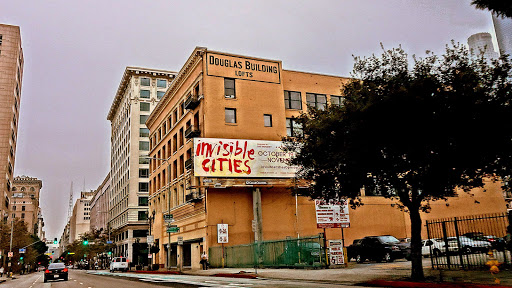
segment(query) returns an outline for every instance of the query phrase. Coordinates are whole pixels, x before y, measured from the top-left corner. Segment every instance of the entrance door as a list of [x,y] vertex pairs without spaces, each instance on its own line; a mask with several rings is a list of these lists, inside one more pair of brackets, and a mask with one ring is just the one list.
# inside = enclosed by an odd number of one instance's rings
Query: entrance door
[[191,244],[189,243],[184,243],[183,246],[183,266],[187,266],[190,267],[191,265]]

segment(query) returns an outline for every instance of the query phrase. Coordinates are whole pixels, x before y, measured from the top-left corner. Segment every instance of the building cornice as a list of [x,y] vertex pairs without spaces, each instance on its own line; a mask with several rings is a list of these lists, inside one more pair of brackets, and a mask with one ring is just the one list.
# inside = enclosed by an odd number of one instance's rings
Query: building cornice
[[176,75],[176,72],[164,70],[135,67],[128,66],[126,67],[121,80],[117,91],[110,109],[107,116],[107,120],[112,121],[123,98],[123,96],[128,86],[131,75],[144,75],[154,77],[164,77],[171,81]]
[[196,47],[191,55],[188,59],[185,64],[180,70],[171,84],[164,95],[156,106],[153,111],[148,118],[146,122],[146,126],[149,127],[158,117],[162,113],[163,109],[167,106],[176,93],[178,89],[182,86],[184,82],[188,77],[197,63],[201,60],[204,53],[206,53],[207,49],[206,47]]

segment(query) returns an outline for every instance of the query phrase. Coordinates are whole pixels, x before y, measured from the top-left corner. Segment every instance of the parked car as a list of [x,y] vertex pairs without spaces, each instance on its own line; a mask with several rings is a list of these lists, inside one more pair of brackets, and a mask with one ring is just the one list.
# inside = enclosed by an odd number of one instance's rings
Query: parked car
[[368,236],[363,238],[361,242],[357,247],[355,255],[356,260],[358,263],[362,263],[368,259],[378,261],[378,262],[382,261],[391,262],[397,259],[405,258],[407,254],[408,247],[402,243],[400,243],[398,239],[393,236],[389,235],[385,235],[383,236]]
[[124,257],[115,257],[110,264],[110,272],[118,271],[122,271],[127,272],[129,268],[128,262],[126,258]]
[[425,240],[422,240],[422,256],[427,257],[431,255],[436,256],[440,256],[446,253],[446,249],[445,244],[442,240],[443,239],[429,239]]
[[44,274],[44,280],[45,284],[49,279],[55,280],[56,279],[63,279],[64,281],[68,281],[68,267],[67,269],[64,263],[51,263],[45,271]]
[[471,232],[463,235],[473,240],[480,241],[488,241],[491,245],[492,248],[498,250],[504,250],[506,245],[505,246],[505,241],[503,238],[492,235],[485,235],[484,233],[480,232]]
[[357,252],[359,246],[362,241],[362,239],[355,239],[352,244],[347,247],[347,257],[348,261],[349,261],[356,258]]
[[[457,248],[453,250],[456,252],[460,250],[464,253],[468,254],[478,252],[487,252],[491,247],[491,246],[490,242],[486,241],[474,240],[466,236],[459,236],[459,239],[457,242],[457,237],[448,237],[448,242],[450,247],[457,247]],[[459,248],[458,242],[459,241],[460,242],[460,246]],[[451,249],[448,251],[452,251]]]

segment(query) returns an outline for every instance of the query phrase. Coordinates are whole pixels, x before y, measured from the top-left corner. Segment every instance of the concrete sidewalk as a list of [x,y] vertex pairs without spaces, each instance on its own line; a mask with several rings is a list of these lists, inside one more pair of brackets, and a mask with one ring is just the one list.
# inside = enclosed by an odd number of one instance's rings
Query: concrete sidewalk
[[[397,262],[391,263],[378,263],[356,264],[351,262],[347,268],[333,269],[257,269],[257,274],[258,278],[282,279],[290,280],[321,281],[328,283],[337,283],[351,285],[356,285],[366,283],[375,280],[388,280],[401,282],[410,281],[411,263],[405,261],[401,262]],[[424,270],[426,279],[425,283],[437,283],[444,282],[453,284],[458,283],[465,283],[491,285],[495,285],[495,278],[487,271],[446,271],[432,270],[428,265]],[[225,276],[229,274],[236,278],[239,275],[256,274],[255,268],[215,268],[207,270],[187,270],[182,273],[188,275],[213,276]],[[501,285],[506,286],[512,286],[512,271],[502,271],[497,276],[501,281]]]

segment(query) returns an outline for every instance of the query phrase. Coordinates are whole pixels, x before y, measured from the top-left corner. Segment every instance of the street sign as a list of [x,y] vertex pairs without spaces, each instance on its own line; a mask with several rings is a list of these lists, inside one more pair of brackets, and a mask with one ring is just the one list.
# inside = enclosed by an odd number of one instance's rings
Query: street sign
[[179,232],[180,228],[179,230],[179,227],[170,227],[167,229],[167,233],[175,233]]
[[8,257],[13,257],[13,252],[8,252]]
[[343,243],[342,240],[329,240],[329,255],[330,263],[333,265],[343,265],[344,263]]
[[24,248],[20,248],[19,251],[19,253],[26,253],[26,249]]
[[316,199],[315,202],[316,216],[317,224],[317,228],[346,228],[350,227],[349,213],[348,204],[346,200],[336,201],[332,200],[328,201],[324,200],[320,200]]
[[183,245],[183,237],[182,236],[178,236],[178,245]]
[[164,220],[169,220],[173,219],[173,214],[164,214],[163,217],[164,215]]
[[113,244],[113,241],[110,241],[110,240],[105,243],[109,244]]
[[218,243],[228,243],[228,224],[217,224],[218,234]]
[[152,254],[148,254],[148,258],[151,259],[152,258]]
[[154,242],[154,236],[152,235],[148,235],[147,237],[147,241],[148,245],[152,245]]

